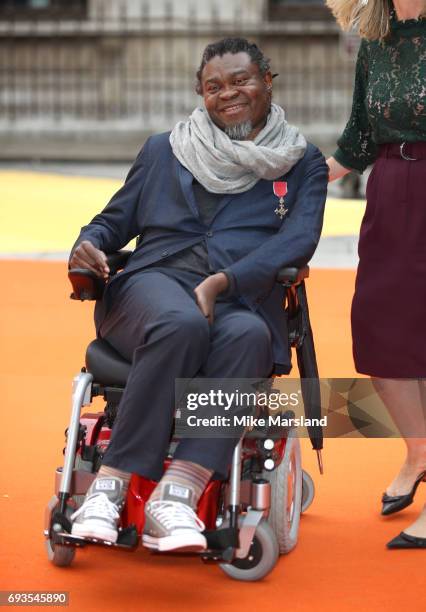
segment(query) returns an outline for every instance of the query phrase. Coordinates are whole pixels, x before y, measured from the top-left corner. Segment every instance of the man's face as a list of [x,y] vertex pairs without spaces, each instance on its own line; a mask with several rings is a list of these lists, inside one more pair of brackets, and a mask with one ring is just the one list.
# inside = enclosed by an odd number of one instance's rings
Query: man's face
[[263,77],[259,71],[258,65],[254,63],[246,52],[240,52],[235,54],[227,53],[222,56],[216,56],[209,61],[203,69],[201,77],[202,93],[207,111],[213,122],[220,128],[231,135],[233,126],[249,126],[243,139],[254,139],[258,132],[264,127],[270,107],[271,99],[272,77],[269,70]]

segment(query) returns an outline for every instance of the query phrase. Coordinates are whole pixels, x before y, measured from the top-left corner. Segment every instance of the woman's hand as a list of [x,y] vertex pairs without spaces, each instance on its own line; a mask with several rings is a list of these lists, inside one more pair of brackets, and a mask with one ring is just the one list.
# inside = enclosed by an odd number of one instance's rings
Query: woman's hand
[[215,303],[218,295],[226,290],[229,284],[227,276],[223,272],[219,272],[210,276],[201,282],[194,290],[196,302],[204,316],[207,318],[209,323],[212,324],[214,320],[214,313]]
[[334,157],[329,157],[326,161],[328,165],[329,169],[329,183],[342,177],[351,171],[338,163]]
[[91,242],[84,240],[78,246],[75,250],[69,262],[69,268],[81,268],[90,270],[100,277],[106,279],[108,278],[110,271],[107,262],[107,258],[104,252],[96,248]]

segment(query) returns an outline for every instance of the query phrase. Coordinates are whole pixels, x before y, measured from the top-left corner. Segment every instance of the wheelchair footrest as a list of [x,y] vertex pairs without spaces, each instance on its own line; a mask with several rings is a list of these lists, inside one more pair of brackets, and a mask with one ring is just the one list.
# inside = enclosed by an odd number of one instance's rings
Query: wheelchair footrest
[[227,528],[203,532],[208,542],[208,548],[205,552],[201,553],[202,560],[206,562],[230,562],[233,560],[235,551],[239,546],[238,528]]
[[87,545],[95,545],[112,548],[126,550],[133,550],[137,548],[139,542],[139,538],[137,530],[135,526],[129,526],[129,527],[119,530],[118,538],[116,543],[93,538],[76,536],[66,532],[56,533],[54,537],[55,543],[59,544],[79,547],[83,547]]
[[228,548],[220,550],[209,549],[201,553],[200,556],[203,562],[208,563],[231,563],[234,558],[236,549],[233,547],[228,547]]

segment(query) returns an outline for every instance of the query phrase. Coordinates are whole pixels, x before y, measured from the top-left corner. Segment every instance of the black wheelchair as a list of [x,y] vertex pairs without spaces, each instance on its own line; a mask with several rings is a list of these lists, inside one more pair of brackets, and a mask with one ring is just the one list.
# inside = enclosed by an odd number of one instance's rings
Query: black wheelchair
[[[315,489],[312,478],[302,469],[300,443],[293,429],[285,430],[279,438],[266,429],[247,431],[235,448],[228,478],[223,481],[211,480],[200,500],[197,512],[205,524],[208,549],[200,554],[203,561],[217,563],[228,576],[236,580],[253,581],[261,579],[273,569],[280,555],[290,552],[297,544],[300,516],[313,502]],[[49,559],[55,566],[69,566],[73,560],[76,550],[91,545],[134,550],[140,540],[144,519],[144,505],[156,483],[136,475],[132,476],[125,506],[122,513],[117,544],[71,535],[70,516],[80,505],[101,464],[131,365],[103,340],[95,339],[87,348],[85,366],[74,379],[71,418],[65,434],[64,465],[55,471],[55,492],[46,510],[44,535]],[[318,373],[304,280],[310,275],[308,266],[302,269],[286,268],[278,272],[277,281],[287,289],[283,307],[287,312],[290,345],[296,349],[305,413],[307,417],[319,419],[321,415]],[[100,300],[106,283],[87,269],[68,270],[73,292],[70,297],[75,300]],[[320,426],[308,427],[313,449],[317,451],[319,467],[322,474],[321,452],[324,437]],[[112,276],[123,268],[131,252],[121,251],[108,256],[108,263]],[[102,412],[80,414],[83,406],[89,406],[95,397],[101,397],[106,403]],[[170,461],[177,442],[172,434],[166,466]]]

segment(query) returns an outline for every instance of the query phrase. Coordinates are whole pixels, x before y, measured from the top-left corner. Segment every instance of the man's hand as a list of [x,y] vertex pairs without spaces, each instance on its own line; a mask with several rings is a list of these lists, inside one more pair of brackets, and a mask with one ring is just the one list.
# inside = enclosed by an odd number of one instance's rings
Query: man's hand
[[223,272],[219,272],[203,280],[194,290],[197,304],[203,314],[208,320],[211,325],[214,320],[214,312],[215,302],[218,295],[226,290],[229,284],[227,276]]
[[107,280],[110,271],[107,262],[107,258],[104,252],[94,247],[92,243],[84,239],[75,250],[69,263],[69,268],[79,268],[88,269],[95,273],[98,276]]

